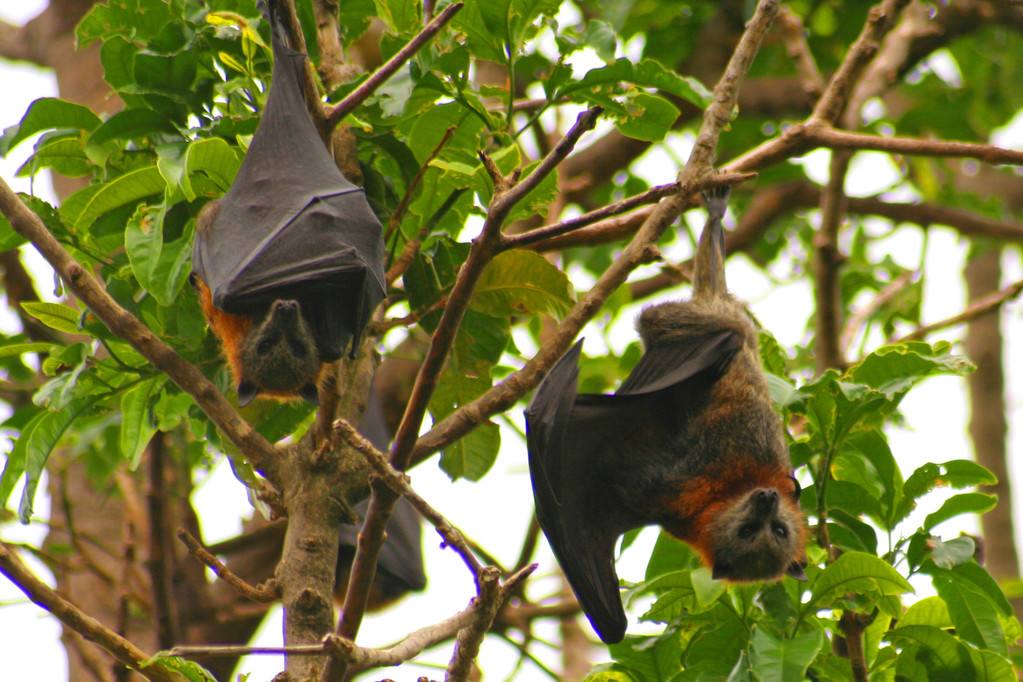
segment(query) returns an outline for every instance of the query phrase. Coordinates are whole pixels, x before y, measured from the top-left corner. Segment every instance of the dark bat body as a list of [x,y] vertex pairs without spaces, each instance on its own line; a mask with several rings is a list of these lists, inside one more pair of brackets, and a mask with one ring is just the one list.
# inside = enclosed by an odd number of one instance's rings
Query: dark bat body
[[728,191],[708,199],[709,219],[698,248],[692,300],[655,305],[642,312],[638,324],[646,353],[614,395],[576,394],[580,341],[561,358],[542,383],[526,412],[529,461],[538,519],[590,622],[605,642],[620,642],[627,626],[614,565],[614,544],[622,532],[656,523],[695,548],[716,578],[743,581],[802,575],[804,523],[798,505],[798,486],[793,478],[780,420],[772,407],[759,359],[757,333],[743,307],[726,292],[723,270],[723,218]]
[[[314,397],[322,363],[339,359],[349,345],[353,354],[372,310],[385,294],[381,225],[369,207],[362,189],[349,182],[338,170],[307,111],[302,91],[306,56],[289,48],[273,1],[270,8],[275,63],[266,108],[235,181],[225,197],[200,213],[193,253],[193,268],[203,307],[214,331],[222,341],[244,404],[260,393],[282,397]],[[292,307],[274,308],[279,301],[293,301],[298,317],[291,315]],[[315,348],[314,363],[307,353]]]

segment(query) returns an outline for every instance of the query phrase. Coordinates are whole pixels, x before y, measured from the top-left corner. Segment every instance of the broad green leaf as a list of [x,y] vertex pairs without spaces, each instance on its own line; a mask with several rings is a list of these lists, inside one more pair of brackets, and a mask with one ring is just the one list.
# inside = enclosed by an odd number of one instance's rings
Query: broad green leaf
[[470,306],[489,315],[500,317],[513,315],[546,313],[559,318],[569,311],[574,298],[571,286],[565,274],[538,253],[524,250],[511,250],[498,255],[484,270],[477,284]]
[[164,0],[108,0],[107,2],[95,4],[76,26],[77,41],[80,48],[84,48],[97,39],[107,39],[114,35],[141,40],[147,40],[159,34],[174,18],[172,11],[173,4]]
[[562,97],[570,95],[581,90],[596,87],[614,86],[621,81],[642,87],[655,88],[663,92],[674,95],[701,108],[707,107],[711,100],[711,93],[695,78],[682,76],[650,58],[636,63],[626,58],[620,58],[610,65],[593,69],[587,73],[582,78],[565,86],[558,94]]
[[113,140],[132,139],[140,139],[158,133],[175,133],[176,129],[173,123],[163,115],[151,109],[132,108],[123,110],[113,115],[107,120],[93,130],[88,139],[88,145],[99,145]]
[[899,620],[899,626],[904,627],[914,625],[924,625],[944,629],[951,627],[952,623],[946,603],[939,595],[922,599],[910,606]]
[[400,34],[414,33],[421,28],[421,17],[419,3],[415,0],[375,0],[377,16],[392,32]]
[[90,405],[90,401],[79,399],[56,412],[48,411],[42,414],[27,437],[27,443],[25,449],[25,473],[26,481],[18,510],[19,518],[22,523],[29,523],[32,517],[34,496],[43,470],[50,455],[64,434],[79,415]]
[[477,482],[489,471],[496,459],[500,445],[500,434],[498,426],[490,422],[486,422],[444,449],[440,458],[440,467],[452,480],[463,478]]
[[1004,632],[1000,624],[997,609],[984,593],[967,581],[957,580],[953,574],[947,573],[934,576],[934,587],[946,604],[958,637],[983,649],[988,649],[1003,655],[1008,654]]
[[927,463],[916,469],[903,486],[901,498],[893,518],[893,524],[903,519],[915,508],[917,499],[937,487],[944,486],[959,488],[997,484],[997,478],[983,466],[969,460],[952,460],[941,463]]
[[0,346],[0,358],[19,356],[28,353],[50,353],[55,348],[55,344],[44,342],[21,342],[19,343],[13,343],[6,345]]
[[996,495],[990,495],[982,493],[966,493],[953,496],[945,501],[939,509],[925,518],[923,528],[929,531],[942,522],[963,514],[972,513],[983,514],[992,509],[997,503],[998,499]]
[[143,452],[156,430],[150,415],[150,404],[165,382],[165,376],[160,376],[145,380],[123,393],[121,397],[121,424],[119,442],[122,457],[126,460],[133,471],[138,467]]
[[157,666],[179,674],[189,682],[217,682],[216,678],[207,670],[196,662],[176,656],[172,656],[164,652],[160,652],[142,662],[141,668]]
[[814,582],[810,601],[807,606],[818,606],[828,602],[828,598],[848,592],[860,592],[871,591],[883,595],[895,595],[914,591],[911,585],[889,564],[876,556],[860,552],[851,551],[842,555],[833,563],[822,571]]
[[17,170],[16,175],[20,177],[33,175],[44,169],[48,168],[68,177],[76,177],[87,175],[91,169],[90,163],[83,150],[81,139],[77,136],[71,137],[66,136],[43,140],[37,145],[35,153]]
[[634,139],[652,142],[660,142],[674,125],[681,112],[673,103],[661,96],[640,92],[628,98],[625,103],[626,117],[620,118],[616,121],[617,128],[623,134]]
[[785,379],[773,373],[765,372],[765,376],[770,396],[773,403],[780,408],[784,408],[790,404],[798,397],[799,393],[797,389]]
[[71,334],[83,334],[80,324],[82,312],[61,304],[35,301],[21,303],[22,308],[31,316],[47,326],[58,331]]
[[750,663],[756,677],[763,682],[785,682],[802,680],[809,665],[820,651],[824,641],[822,630],[815,628],[797,634],[791,638],[778,637],[764,628],[757,628],[753,634],[750,645]]
[[0,139],[0,156],[5,156],[13,148],[29,137],[44,130],[59,129],[72,129],[90,131],[97,127],[101,122],[100,118],[85,106],[57,98],[40,98],[31,103],[19,123],[6,129]]
[[97,187],[81,206],[76,205],[72,210],[66,202],[61,209],[61,216],[78,231],[85,231],[101,216],[110,211],[133,203],[147,197],[162,193],[166,189],[166,184],[157,166],[153,165],[131,171]]
[[21,429],[6,457],[2,474],[0,474],[0,505],[6,506],[7,501],[21,477],[25,472],[27,461],[27,446],[32,433],[41,421],[50,413],[44,409],[34,415]]
[[241,162],[236,151],[221,138],[208,138],[190,143],[185,154],[185,172],[181,180],[181,186],[185,195],[190,201],[196,199],[196,194],[191,185],[191,179],[193,174],[201,172],[210,178],[222,192],[227,192],[240,166]]
[[920,342],[908,342],[880,348],[849,369],[845,375],[852,381],[864,384],[881,391],[891,400],[897,400],[919,380],[937,374],[948,374],[963,375],[972,371],[975,367],[965,357],[949,354],[947,344],[930,345]]
[[631,673],[638,680],[668,680],[678,671],[681,658],[681,647],[679,635],[669,630],[659,637],[646,637],[628,636],[620,643],[607,645],[614,660]]
[[924,625],[899,626],[891,631],[889,638],[897,642],[914,642],[925,648],[931,654],[925,659],[928,670],[943,675],[943,679],[952,679],[965,680],[976,679],[974,667],[966,647],[954,637],[935,627]]
[[1004,617],[1008,618],[1013,615],[1013,608],[999,584],[987,570],[974,561],[970,561],[956,566],[950,571],[956,580],[968,582],[981,591],[998,607]]

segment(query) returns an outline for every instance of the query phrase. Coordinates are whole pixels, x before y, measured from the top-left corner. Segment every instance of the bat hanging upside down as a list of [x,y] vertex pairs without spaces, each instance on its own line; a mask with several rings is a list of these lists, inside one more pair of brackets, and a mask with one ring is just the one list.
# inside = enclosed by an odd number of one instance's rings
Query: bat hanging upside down
[[779,415],[772,408],[758,353],[758,334],[741,304],[727,292],[724,276],[724,235],[721,221],[726,208],[728,188],[705,197],[709,216],[696,253],[691,301],[657,304],[644,310],[637,323],[645,348],[644,355],[614,395],[576,393],[581,340],[557,362],[538,389],[526,412],[529,463],[538,519],[582,607],[602,641],[620,642],[627,626],[614,565],[614,547],[618,536],[631,529],[656,523],[692,546],[716,578],[734,581],[772,580],[788,575],[805,580],[805,524],[799,508],[799,484],[794,480]]
[[266,106],[241,167],[229,191],[221,200],[208,204],[198,216],[193,258],[193,278],[204,314],[221,342],[237,386],[240,404],[244,405],[260,394],[281,398],[301,397],[316,403],[317,387],[326,363],[339,359],[350,344],[353,356],[374,306],[384,297],[383,244],[380,224],[361,189],[342,176],[309,115],[303,94],[306,56],[289,48],[277,0],[267,2],[275,62]]

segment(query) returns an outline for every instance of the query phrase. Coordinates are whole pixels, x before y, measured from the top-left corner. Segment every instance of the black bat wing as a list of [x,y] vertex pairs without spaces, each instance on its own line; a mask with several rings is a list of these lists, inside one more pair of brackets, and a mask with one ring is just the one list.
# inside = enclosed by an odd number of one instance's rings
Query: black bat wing
[[299,299],[325,360],[339,358],[351,338],[354,348],[373,308],[383,298],[385,287],[383,268],[384,251],[380,223],[369,206],[362,189],[349,182],[336,167],[306,108],[302,87],[306,57],[286,46],[277,23],[272,28],[275,62],[266,107],[235,181],[222,200],[213,226],[197,236],[193,253],[193,268],[209,286],[216,307],[234,314],[258,314],[277,298]]
[[537,390],[526,412],[529,463],[538,520],[585,613],[603,642],[620,642],[627,626],[614,565],[614,545],[621,533],[656,521],[639,511],[639,506],[623,497],[629,479],[644,462],[655,461],[664,443],[648,431],[652,411],[657,410],[657,392],[679,387],[690,380],[723,371],[739,347],[738,333],[728,331],[669,344],[672,348],[648,351],[616,395],[577,394],[578,362],[582,342],[577,343],[556,363]]

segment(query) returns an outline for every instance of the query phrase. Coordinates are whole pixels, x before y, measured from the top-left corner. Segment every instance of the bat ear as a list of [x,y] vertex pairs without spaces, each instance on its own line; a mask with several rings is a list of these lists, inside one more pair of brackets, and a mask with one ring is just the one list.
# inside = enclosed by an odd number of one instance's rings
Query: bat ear
[[245,379],[242,379],[237,388],[239,406],[244,407],[251,403],[258,393],[257,387],[251,382]]
[[793,474],[788,477],[792,482],[794,487],[792,494],[792,498],[794,502],[799,503],[801,492],[801,486],[799,482]]
[[804,570],[804,564],[798,561],[792,562],[786,570],[787,575],[799,581],[804,582],[808,580]]
[[299,389],[298,393],[300,397],[315,406],[319,406],[318,391],[316,385],[312,384],[307,384]]
[[188,276],[188,283],[194,288],[198,288],[198,277],[195,272],[191,272]]

